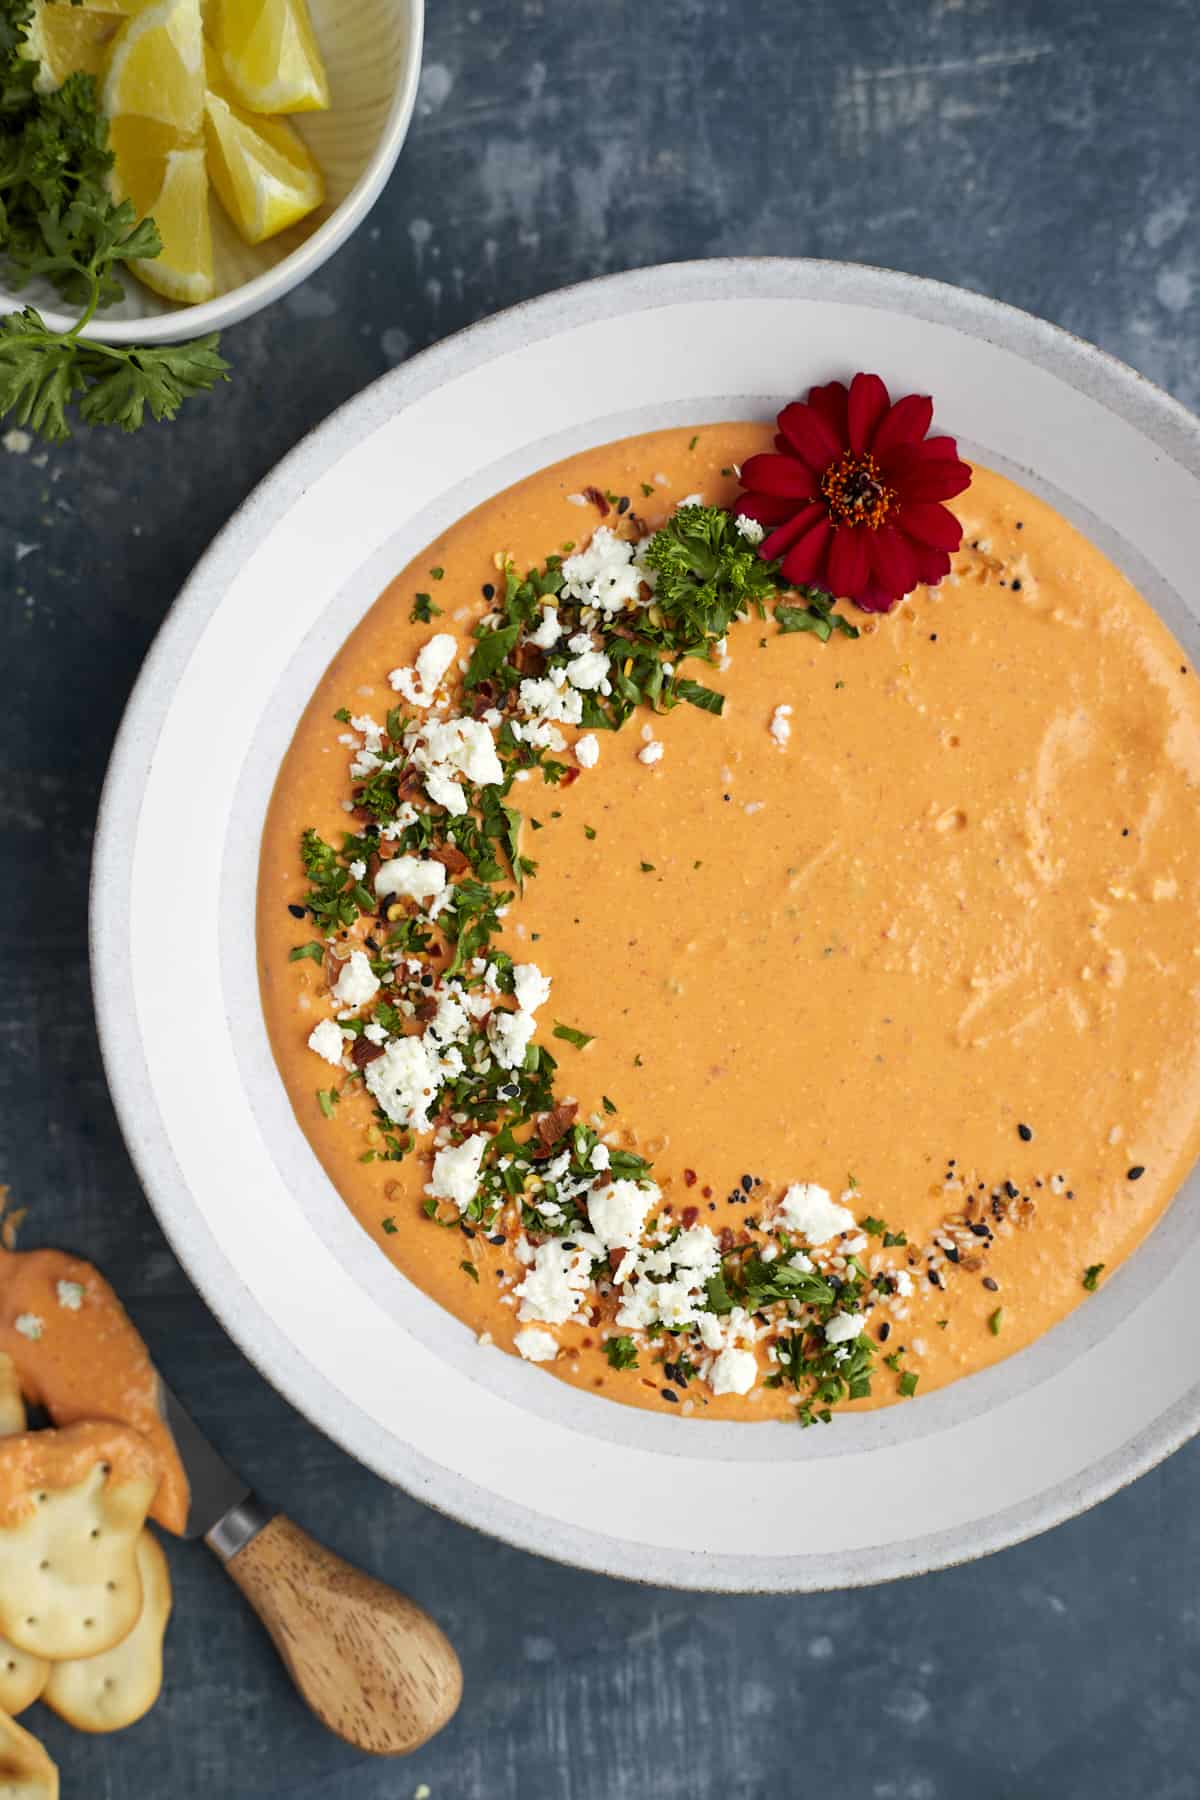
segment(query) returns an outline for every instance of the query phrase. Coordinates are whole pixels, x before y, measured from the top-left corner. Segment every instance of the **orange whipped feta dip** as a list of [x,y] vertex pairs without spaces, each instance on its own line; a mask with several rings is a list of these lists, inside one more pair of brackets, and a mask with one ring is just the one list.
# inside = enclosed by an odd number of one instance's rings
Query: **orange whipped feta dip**
[[[675,671],[723,694],[724,709],[638,710],[616,733],[587,722],[621,674],[611,625],[647,602],[636,548],[687,497],[729,506],[741,462],[771,444],[767,425],[704,425],[621,441],[545,470],[476,509],[398,575],[331,664],[300,721],[277,782],[262,843],[258,928],[263,1005],[277,1061],[303,1132],[354,1215],[401,1272],[490,1342],[613,1399],[679,1413],[741,1419],[819,1415],[828,1400],[863,1408],[926,1392],[1023,1348],[1062,1318],[1141,1241],[1195,1159],[1200,1111],[1199,700],[1187,657],[1126,579],[1051,507],[984,468],[954,504],[966,532],[949,579],[876,620],[842,607],[861,636],[781,630],[771,603]],[[541,569],[552,551],[571,558],[590,612],[549,596],[525,625],[521,686],[462,686],[480,619],[495,620],[506,567]],[[475,873],[446,837],[487,793],[512,811],[516,854],[537,864],[518,885],[499,846],[503,903],[482,951],[447,976]],[[405,791],[370,852],[337,866],[359,895],[346,922],[314,919],[298,850],[306,830],[334,849],[366,827],[362,793],[393,758],[406,769]],[[505,1086],[543,1103],[498,1147]],[[502,791],[505,720],[537,762]],[[479,1075],[502,1111],[482,1120],[451,1098]],[[384,723],[394,707],[406,722],[399,746]],[[527,1074],[539,1051],[558,1069]]]

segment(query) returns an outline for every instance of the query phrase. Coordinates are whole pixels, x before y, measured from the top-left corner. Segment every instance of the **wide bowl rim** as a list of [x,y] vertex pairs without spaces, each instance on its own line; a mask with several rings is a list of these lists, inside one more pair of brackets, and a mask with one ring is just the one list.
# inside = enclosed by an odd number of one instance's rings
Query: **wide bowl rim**
[[[372,156],[348,194],[316,230],[281,261],[224,294],[195,305],[168,303],[168,310],[138,318],[93,318],[80,335],[109,345],[175,343],[227,329],[277,301],[317,271],[361,225],[379,197],[394,168],[407,137],[416,103],[423,60],[425,0],[400,0],[409,20],[404,65],[379,139]],[[53,332],[71,331],[78,315],[55,308],[38,307],[43,321]],[[0,283],[0,317],[22,310],[29,298]]]
[[165,619],[135,686],[118,733],[101,797],[92,874],[90,935],[92,976],[102,1054],[115,1106],[130,1153],[164,1231],[202,1295],[253,1364],[312,1424],[377,1473],[462,1522],[570,1565],[681,1588],[720,1591],[808,1591],[859,1585],[953,1565],[1025,1539],[1093,1506],[1155,1465],[1200,1429],[1200,1384],[1081,1474],[981,1520],[874,1550],[822,1554],[810,1570],[798,1556],[784,1570],[748,1555],[705,1556],[630,1543],[566,1526],[545,1535],[539,1515],[430,1462],[410,1447],[398,1458],[391,1437],[346,1401],[234,1275],[192,1197],[183,1189],[169,1143],[148,1114],[139,1038],[128,1003],[127,955],[122,946],[130,857],[145,759],[171,704],[170,674],[221,602],[227,572],[266,528],[342,454],[347,442],[401,411],[448,376],[502,356],[506,350],[593,319],[623,316],[762,279],[795,281],[795,292],[810,297],[814,281],[865,305],[926,317],[1085,382],[1118,417],[1134,424],[1200,481],[1200,419],[1109,353],[1013,306],[930,279],[862,265],[783,258],[731,258],[651,266],[578,284],[520,304],[422,352],[348,401],[295,447],[239,507],[197,564]]

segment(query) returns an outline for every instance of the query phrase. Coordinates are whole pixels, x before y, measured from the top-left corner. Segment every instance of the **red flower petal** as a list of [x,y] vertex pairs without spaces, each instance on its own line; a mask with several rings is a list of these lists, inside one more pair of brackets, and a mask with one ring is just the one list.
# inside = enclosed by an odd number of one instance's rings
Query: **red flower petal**
[[792,497],[764,494],[742,493],[733,508],[734,515],[746,515],[767,527],[783,523],[795,514],[796,502]]
[[854,597],[855,603],[861,610],[871,613],[885,614],[891,611],[900,597],[876,584],[872,583],[864,590]]
[[810,389],[808,399],[810,406],[819,413],[835,435],[839,448],[844,448],[849,441],[848,428],[847,389],[843,383],[836,381]]
[[878,427],[872,448],[877,457],[899,444],[916,442],[924,438],[932,421],[933,403],[929,396],[908,395],[896,402]]
[[880,586],[897,598],[909,592],[919,580],[917,555],[908,539],[892,526],[884,524],[873,533],[870,549],[872,571]]
[[924,459],[947,459],[958,460],[958,452],[956,440],[952,437],[944,435],[925,439],[916,446],[919,455]]
[[785,579],[794,586],[801,586],[817,580],[823,572],[826,548],[834,530],[826,520],[820,520],[794,546],[782,561],[782,572]]
[[802,507],[785,523],[767,537],[760,547],[760,556],[768,560],[779,558],[823,515],[823,510],[818,504],[809,504]]
[[870,559],[867,540],[870,534],[864,529],[843,527],[835,531],[828,562],[828,579],[830,591],[837,597],[851,597],[866,584],[870,570]]
[[893,480],[901,501],[936,501],[948,499],[962,492],[971,484],[972,471],[966,463],[939,458],[935,458],[924,462],[919,462],[898,480]]
[[890,406],[890,398],[887,387],[878,375],[859,372],[854,376],[849,393],[847,430],[850,449],[860,453],[870,450],[875,432]]
[[819,473],[833,460],[840,455],[843,448],[826,419],[815,408],[800,402],[792,402],[778,416],[777,424],[798,457]]
[[913,543],[912,548],[916,562],[918,581],[927,586],[935,586],[948,574],[951,566],[950,556],[947,551],[935,549],[925,545]]
[[764,453],[750,457],[742,469],[742,481],[748,490],[800,500],[810,499],[814,491],[815,481],[813,472],[793,455],[776,455]]
[[962,526],[959,520],[943,506],[929,503],[912,502],[902,504],[896,516],[896,522],[905,534],[937,549],[956,550],[961,542]]

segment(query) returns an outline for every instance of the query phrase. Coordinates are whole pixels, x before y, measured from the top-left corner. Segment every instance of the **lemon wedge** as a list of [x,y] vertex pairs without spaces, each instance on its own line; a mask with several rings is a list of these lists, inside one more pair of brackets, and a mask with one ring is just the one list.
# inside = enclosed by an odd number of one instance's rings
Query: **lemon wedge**
[[130,198],[139,217],[152,214],[162,241],[162,252],[154,259],[132,261],[130,266],[146,286],[170,300],[193,304],[210,299],[215,290],[205,151],[201,145],[180,144],[169,127],[133,115],[112,120],[109,139],[116,158],[112,183],[116,199]]
[[203,48],[199,0],[159,0],[125,21],[112,43],[102,97],[103,108],[112,120],[128,114],[169,126],[183,138],[198,136],[202,128],[204,85]]
[[328,82],[307,9],[306,0],[217,0],[212,33],[223,71],[237,101],[252,112],[269,114],[328,109],[330,102]]
[[236,103],[225,86],[212,51],[207,56],[209,86],[205,96],[205,130],[210,178],[217,194],[242,238],[251,246],[267,240],[315,209],[324,200],[324,179],[299,135],[284,119],[251,116]]
[[83,71],[97,78],[104,68],[110,42],[124,22],[116,5],[104,11],[74,6],[67,0],[39,0],[29,24],[22,52],[40,63],[35,85],[42,93],[58,88],[70,74]]

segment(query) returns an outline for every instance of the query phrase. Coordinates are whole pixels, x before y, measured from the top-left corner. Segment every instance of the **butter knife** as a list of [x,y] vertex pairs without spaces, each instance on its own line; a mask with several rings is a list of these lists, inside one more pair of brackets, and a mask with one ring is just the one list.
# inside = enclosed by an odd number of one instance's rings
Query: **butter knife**
[[427,1741],[452,1718],[461,1697],[462,1673],[455,1651],[436,1623],[411,1600],[328,1551],[282,1513],[267,1508],[219,1455],[159,1375],[159,1409],[180,1456],[191,1487],[185,1538],[204,1540],[264,1624],[302,1698],[325,1727],[363,1751],[384,1755],[404,1755]]

